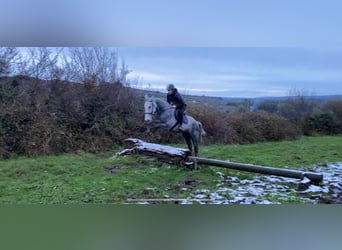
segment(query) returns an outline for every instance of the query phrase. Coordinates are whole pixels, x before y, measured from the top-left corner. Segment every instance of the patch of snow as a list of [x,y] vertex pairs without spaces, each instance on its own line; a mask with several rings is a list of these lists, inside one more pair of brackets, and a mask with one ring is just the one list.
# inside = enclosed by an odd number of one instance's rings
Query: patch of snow
[[201,189],[203,190],[197,190],[197,193],[201,194],[210,193],[210,190],[206,189]]
[[186,199],[182,200],[180,204],[194,204],[192,202]]
[[[340,164],[329,164],[326,166],[321,166],[315,167],[312,171],[323,173],[323,182],[319,185],[314,184],[306,177],[302,180],[284,177],[257,175],[252,180],[241,180],[237,177],[227,176],[221,172],[216,172],[218,176],[218,183],[215,190],[202,189],[196,190],[186,199],[181,202],[181,204],[267,204],[276,204],[287,203],[291,201],[316,204],[324,193],[329,194],[333,197],[337,198],[342,196],[342,163]],[[298,191],[300,185],[306,190]],[[297,193],[302,194],[299,196],[293,196],[292,193]],[[181,188],[182,191],[187,191],[187,188]]]
[[329,191],[330,190],[326,187],[321,187],[314,185],[310,185],[306,190],[299,192],[303,194],[304,193],[328,193]]
[[216,192],[214,192],[210,194],[210,199],[215,200],[220,200],[224,199],[224,197],[220,195]]
[[299,182],[302,184],[307,184],[311,182],[311,180],[306,177],[304,177],[304,179]]
[[198,194],[194,195],[194,198],[197,199],[203,199],[209,197],[207,195],[203,194]]
[[257,203],[260,204],[282,204],[279,202],[272,202],[268,200],[264,200]]
[[247,188],[248,194],[255,196],[260,196],[264,194],[264,189],[256,187],[250,186]]

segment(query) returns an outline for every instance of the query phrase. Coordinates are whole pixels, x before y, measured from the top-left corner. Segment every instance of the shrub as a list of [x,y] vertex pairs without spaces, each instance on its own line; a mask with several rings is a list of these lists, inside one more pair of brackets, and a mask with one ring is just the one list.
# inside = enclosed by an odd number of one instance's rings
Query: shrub
[[275,100],[262,100],[257,106],[257,110],[262,110],[269,113],[277,113],[278,111],[278,109],[279,101]]
[[281,140],[294,139],[300,136],[300,132],[295,125],[290,122],[286,119],[274,114],[270,114],[263,111],[245,112],[242,113],[238,112],[225,113],[209,109],[204,106],[199,106],[197,107],[192,107],[189,112],[193,113],[195,118],[201,121],[207,134],[205,141],[207,143],[229,143],[227,144],[236,143],[250,143],[264,141],[276,141]]
[[336,131],[336,125],[333,116],[330,114],[322,113],[324,114],[317,114],[312,116],[305,120],[303,128],[303,131],[305,135],[326,134],[334,134]]
[[10,154],[24,154],[28,155],[51,154],[80,150],[95,151],[108,149],[114,144],[122,143],[122,140],[135,134],[143,124],[142,100],[131,88],[125,87],[121,84],[106,84],[92,85],[62,82],[58,81],[52,82],[28,78],[17,77],[3,79],[0,83],[0,90],[1,98],[6,98],[6,102],[0,103],[0,131],[1,135],[0,146],[0,157],[4,157]]
[[197,106],[191,106],[188,110],[188,114],[191,115],[197,120],[201,122],[203,127],[206,132],[206,136],[203,138],[205,143],[221,143],[226,140],[224,138],[225,134],[224,118],[226,114],[219,111],[200,104],[195,105]]
[[322,108],[322,112],[323,112],[330,115],[332,118],[334,122],[335,126],[335,133],[342,133],[342,99],[333,99],[335,100],[330,100],[323,104]]
[[234,131],[238,134],[232,136],[237,140],[233,143],[249,143],[265,141],[275,141],[293,139],[297,138],[301,134],[292,123],[285,119],[276,115],[267,113],[262,111],[254,111],[256,112],[236,113],[230,114],[226,119],[226,131]]

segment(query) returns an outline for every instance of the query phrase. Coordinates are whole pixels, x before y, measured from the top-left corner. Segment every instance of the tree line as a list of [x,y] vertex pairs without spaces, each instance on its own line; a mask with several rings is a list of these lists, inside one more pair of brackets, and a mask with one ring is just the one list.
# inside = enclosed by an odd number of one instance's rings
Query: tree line
[[[117,51],[105,48],[0,48],[0,159],[16,155],[43,155],[82,151],[93,152],[109,150],[114,146],[122,144],[123,140],[129,137],[135,137],[160,143],[183,143],[182,136],[164,131],[149,131],[143,121],[143,92],[130,87],[127,77],[130,71],[124,61],[119,59]],[[189,105],[188,113],[201,121],[207,133],[204,143],[246,143],[294,139],[304,134],[329,133],[341,133],[341,100],[329,101],[318,105],[310,100],[298,98],[276,103],[267,102],[261,103],[256,110],[238,109],[227,113],[200,103]]]
[[285,118],[297,126],[303,135],[316,135],[323,134],[327,135],[340,134],[342,133],[342,98],[337,98],[323,99],[317,98],[312,94],[310,96],[306,90],[294,90],[291,92],[296,94],[292,95],[285,100],[280,101],[276,100],[264,100],[257,106],[257,110],[261,110],[271,114],[275,114]]

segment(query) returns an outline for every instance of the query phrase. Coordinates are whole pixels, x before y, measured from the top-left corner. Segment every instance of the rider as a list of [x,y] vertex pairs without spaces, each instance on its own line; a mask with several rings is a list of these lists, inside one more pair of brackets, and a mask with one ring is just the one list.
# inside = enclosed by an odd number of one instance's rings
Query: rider
[[186,104],[176,88],[175,88],[174,84],[168,84],[167,87],[167,92],[168,90],[167,97],[167,102],[173,106],[176,110],[175,112],[177,121],[181,128],[183,122],[183,118],[186,108]]

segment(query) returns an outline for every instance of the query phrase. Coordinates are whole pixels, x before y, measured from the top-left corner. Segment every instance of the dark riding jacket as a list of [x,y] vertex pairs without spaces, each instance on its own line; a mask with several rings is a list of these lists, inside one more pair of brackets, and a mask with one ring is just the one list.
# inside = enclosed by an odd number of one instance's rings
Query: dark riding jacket
[[186,106],[186,105],[183,99],[179,93],[177,89],[174,89],[173,93],[171,94],[167,94],[167,102],[172,105],[176,105],[176,109],[178,109],[185,108]]

